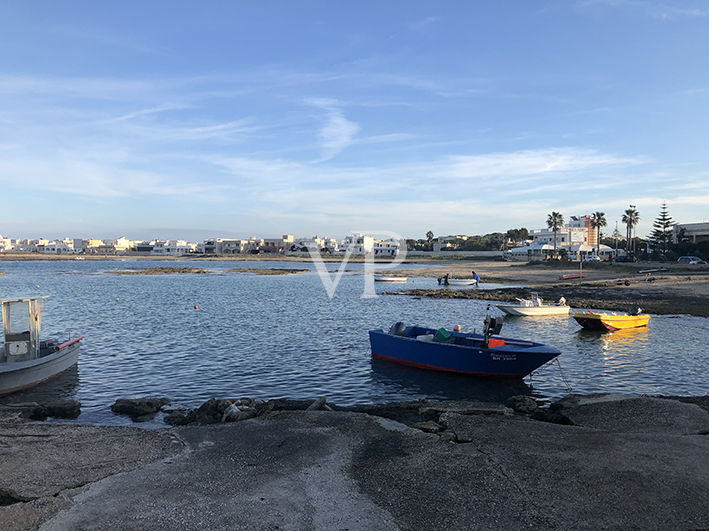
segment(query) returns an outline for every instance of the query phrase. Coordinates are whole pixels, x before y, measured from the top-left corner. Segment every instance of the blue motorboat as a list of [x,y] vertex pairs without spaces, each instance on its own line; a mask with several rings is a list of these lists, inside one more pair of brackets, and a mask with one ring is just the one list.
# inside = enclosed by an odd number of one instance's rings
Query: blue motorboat
[[522,378],[559,355],[560,351],[553,347],[535,342],[497,336],[502,325],[493,318],[487,317],[482,334],[466,333],[415,326],[406,326],[402,323],[395,323],[387,333],[381,329],[369,331],[373,358],[425,369],[482,376]]

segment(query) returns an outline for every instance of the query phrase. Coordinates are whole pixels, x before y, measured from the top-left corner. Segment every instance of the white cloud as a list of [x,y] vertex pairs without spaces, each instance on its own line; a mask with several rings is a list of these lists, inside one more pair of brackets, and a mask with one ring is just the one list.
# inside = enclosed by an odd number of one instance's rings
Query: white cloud
[[452,156],[445,161],[440,173],[449,177],[462,179],[469,178],[500,177],[533,176],[550,173],[583,171],[589,169],[624,165],[630,165],[645,162],[642,158],[623,157],[599,152],[595,150],[564,147],[565,148],[555,148],[484,154],[476,155]]
[[318,136],[321,143],[321,157],[320,162],[324,162],[333,158],[342,151],[352,144],[354,138],[359,129],[359,125],[346,119],[343,113],[337,106],[337,101],[330,99],[310,99],[305,102],[327,111],[327,116],[326,121],[320,130]]

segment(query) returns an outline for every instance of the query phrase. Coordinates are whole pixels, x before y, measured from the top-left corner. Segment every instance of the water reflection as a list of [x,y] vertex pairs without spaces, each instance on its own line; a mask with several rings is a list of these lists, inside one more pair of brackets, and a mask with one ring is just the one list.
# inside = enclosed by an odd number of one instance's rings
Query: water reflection
[[601,345],[604,351],[613,352],[626,352],[630,350],[636,350],[644,347],[649,340],[650,335],[650,331],[648,327],[639,327],[635,328],[615,331],[603,334],[600,337]]
[[450,400],[469,400],[489,402],[505,402],[507,398],[517,395],[532,395],[532,388],[522,380],[481,378],[451,373],[424,370],[400,365],[381,360],[371,360],[371,371],[372,383],[395,396],[400,396],[402,392],[422,395],[431,399]]
[[57,376],[43,383],[31,388],[0,397],[0,404],[12,404],[33,402],[42,403],[53,400],[70,398],[74,396],[79,385],[79,372],[77,366],[73,366]]

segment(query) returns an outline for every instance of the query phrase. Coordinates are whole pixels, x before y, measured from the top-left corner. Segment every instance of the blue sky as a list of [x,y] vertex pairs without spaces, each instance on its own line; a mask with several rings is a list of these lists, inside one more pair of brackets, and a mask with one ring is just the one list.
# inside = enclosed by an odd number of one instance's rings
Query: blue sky
[[676,222],[709,220],[709,1],[589,0],[483,2],[343,1],[178,2],[4,1],[0,6],[0,234],[18,237],[69,236],[200,239],[208,236],[344,235],[353,230],[384,230],[421,238],[425,232],[479,234],[516,227],[541,228],[552,209],[568,216],[604,211],[611,230],[629,204],[637,205],[642,220],[637,234],[646,233],[664,200]]

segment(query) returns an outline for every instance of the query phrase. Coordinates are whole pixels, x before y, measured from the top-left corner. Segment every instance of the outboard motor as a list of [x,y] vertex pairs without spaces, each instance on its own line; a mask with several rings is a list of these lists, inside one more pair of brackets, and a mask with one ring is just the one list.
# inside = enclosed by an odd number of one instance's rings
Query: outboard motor
[[636,308],[631,309],[629,313],[629,315],[640,315],[642,312],[642,308],[638,307],[634,307]]
[[402,322],[396,322],[391,326],[389,330],[389,334],[399,336],[403,336],[405,335],[406,325]]
[[487,348],[490,336],[499,334],[501,330],[503,323],[501,319],[491,316],[488,314],[485,319],[483,329],[483,346]]

